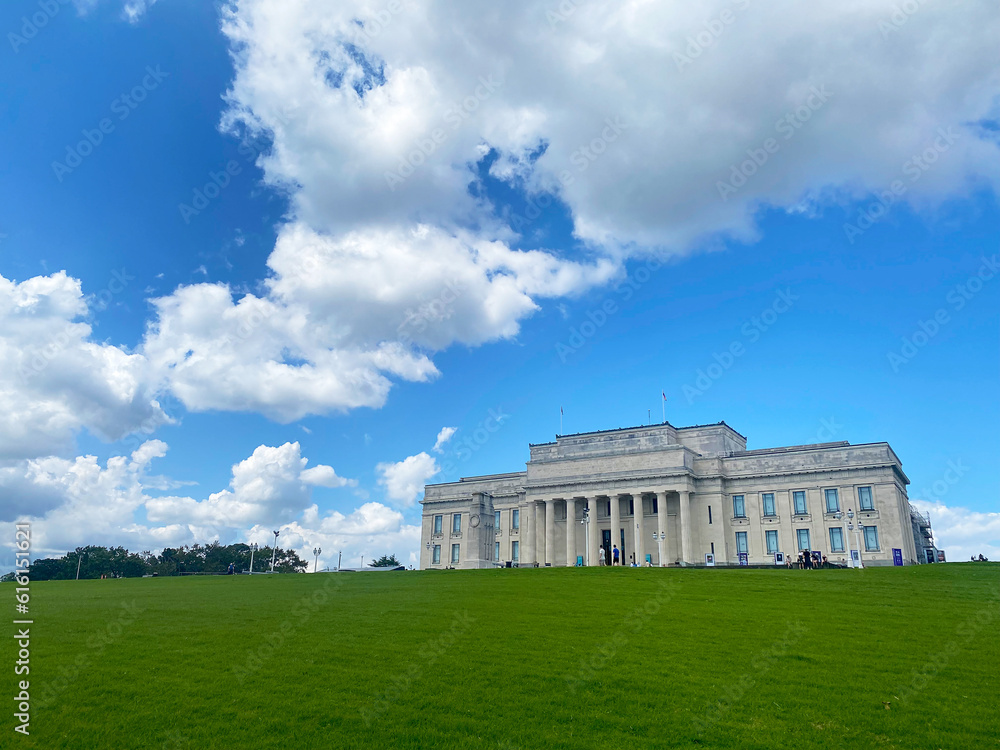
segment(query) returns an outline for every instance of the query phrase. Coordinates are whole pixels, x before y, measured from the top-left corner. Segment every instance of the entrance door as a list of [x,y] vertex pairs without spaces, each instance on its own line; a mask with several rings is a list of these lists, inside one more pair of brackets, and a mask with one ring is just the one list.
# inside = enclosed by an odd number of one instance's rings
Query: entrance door
[[605,554],[604,558],[607,565],[611,565],[612,561],[611,554],[611,529],[602,530],[602,541],[601,545]]
[[619,545],[620,555],[620,561],[622,566],[626,566],[630,565],[631,561],[626,555],[625,538],[625,529],[620,529],[620,535],[621,537]]

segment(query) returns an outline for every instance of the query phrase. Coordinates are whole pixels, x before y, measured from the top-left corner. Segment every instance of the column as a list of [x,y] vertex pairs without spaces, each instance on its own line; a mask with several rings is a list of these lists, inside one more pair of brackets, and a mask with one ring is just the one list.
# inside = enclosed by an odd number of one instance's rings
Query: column
[[608,563],[613,565],[614,559],[614,549],[617,545],[619,549],[619,561],[622,562],[621,537],[620,501],[618,494],[609,494],[609,498],[611,507],[611,546],[610,556]]
[[664,566],[669,565],[670,559],[668,545],[665,533],[667,526],[667,492],[657,492],[657,518],[658,534],[661,541],[658,542],[659,560],[659,565]]
[[585,558],[585,564],[589,558],[589,566],[599,566],[599,534],[597,510],[598,502],[597,497],[591,497],[586,499],[589,521],[586,525],[586,530],[587,538],[586,542],[588,549]]
[[534,526],[534,515],[532,511],[532,503],[520,505],[520,516],[521,526],[518,536],[521,545],[520,556],[520,565],[529,565],[534,562],[535,549]]
[[566,547],[567,567],[573,567],[576,563],[576,528],[575,524],[576,508],[576,502],[575,498],[570,498],[566,500],[567,517],[566,534]]
[[635,525],[634,532],[634,550],[636,557],[636,563],[640,566],[644,565],[645,560],[644,545],[644,532],[643,528],[644,524],[644,518],[642,493],[633,493],[634,521]]
[[550,565],[554,564],[554,529],[555,525],[554,520],[554,514],[555,499],[546,499],[545,503],[545,551],[544,560],[546,565]]
[[533,508],[533,514],[535,521],[535,528],[536,532],[535,537],[535,562],[541,565],[544,565],[545,553],[545,522],[544,515],[542,511],[543,509],[537,501],[533,501],[531,504]]
[[689,564],[693,562],[691,558],[690,523],[690,515],[689,502],[691,493],[687,491],[679,491],[680,506],[679,515],[681,546],[681,559],[684,564]]

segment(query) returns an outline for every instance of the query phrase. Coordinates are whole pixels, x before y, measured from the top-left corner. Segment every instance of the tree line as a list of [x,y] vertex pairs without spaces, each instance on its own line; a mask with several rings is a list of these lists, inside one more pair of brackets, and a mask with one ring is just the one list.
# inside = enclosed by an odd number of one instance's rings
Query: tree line
[[[78,548],[58,558],[35,559],[28,570],[32,581],[76,579],[79,567],[79,579],[138,577],[146,575],[177,575],[195,573],[226,573],[231,562],[238,573],[250,569],[251,550],[247,544],[222,545],[216,541],[206,545],[197,544],[178,548],[166,548],[158,555],[146,550],[137,554],[120,546],[115,548],[92,545]],[[292,550],[285,550],[279,547],[275,555],[275,572],[286,573],[304,572],[308,564]],[[253,570],[260,573],[270,569],[273,548],[262,547],[254,553]]]

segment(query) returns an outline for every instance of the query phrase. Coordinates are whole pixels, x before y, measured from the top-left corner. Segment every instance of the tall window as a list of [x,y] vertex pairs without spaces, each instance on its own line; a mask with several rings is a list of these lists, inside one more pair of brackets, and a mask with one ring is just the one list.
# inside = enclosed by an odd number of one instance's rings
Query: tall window
[[511,513],[511,530],[519,530],[519,509],[513,509]]
[[629,499],[629,515],[633,517],[635,513],[634,508],[634,502],[635,498],[634,497]]
[[733,495],[734,518],[746,518],[745,510],[744,495]]
[[748,553],[747,532],[736,532],[736,537],[737,553]]
[[457,513],[453,515],[452,533],[456,534],[461,533],[461,513]]
[[872,552],[879,550],[879,546],[878,535],[876,526],[864,526],[863,531],[866,551]]
[[710,526],[712,523],[712,510],[711,506],[707,506],[708,508],[708,522]]
[[500,541],[495,542],[494,557],[495,562],[500,560]]
[[434,545],[433,548],[432,560],[432,564],[437,565],[441,563],[441,545]]
[[519,541],[513,541],[511,547],[511,558],[513,562],[519,562]]
[[859,508],[862,510],[874,510],[873,503],[872,487],[858,487]]
[[843,529],[840,527],[833,527],[829,529],[830,539],[830,544],[831,552],[845,552]]
[[500,531],[502,527],[501,526],[501,511],[497,510],[494,514],[494,526],[495,530]]
[[799,529],[796,531],[797,537],[798,550],[810,550],[809,529]]
[[778,552],[778,534],[777,530],[767,530],[765,533],[767,551],[769,554]]
[[460,561],[460,544],[453,544],[451,548],[451,563],[454,564]]
[[658,499],[656,495],[652,496],[652,512],[654,515],[658,513]]
[[793,497],[794,513],[797,515],[805,515],[807,512],[806,497],[806,491],[793,491]]
[[775,516],[776,514],[774,495],[773,493],[765,493],[762,495],[763,505],[763,510],[764,516]]
[[827,489],[824,491],[826,504],[826,513],[834,513],[840,511],[838,489]]
[[438,535],[442,533],[443,515],[434,515],[433,527],[434,531],[433,533]]

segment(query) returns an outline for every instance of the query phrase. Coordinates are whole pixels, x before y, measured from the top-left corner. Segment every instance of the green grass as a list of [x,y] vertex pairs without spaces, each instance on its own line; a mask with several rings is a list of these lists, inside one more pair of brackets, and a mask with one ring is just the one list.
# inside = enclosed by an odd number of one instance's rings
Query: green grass
[[[723,748],[1000,748],[1000,564],[952,564],[896,569],[801,571],[602,568],[183,578],[32,583],[31,737],[15,734],[8,709],[0,747],[36,748],[601,748],[615,750],[658,747]],[[15,655],[6,638],[3,668],[10,676]]]

